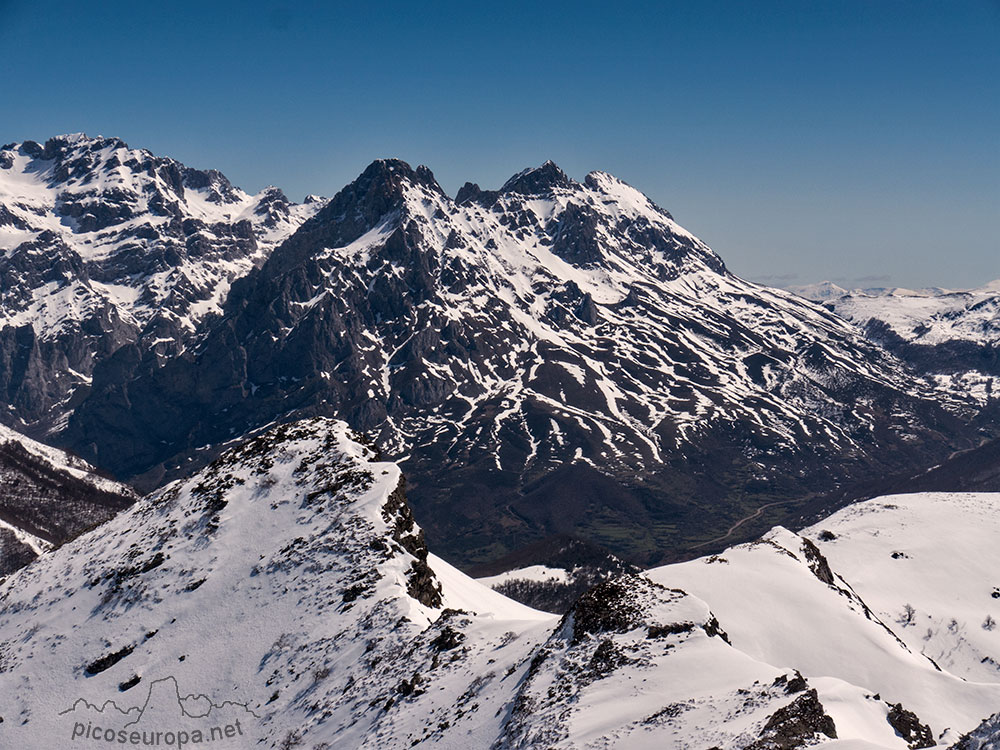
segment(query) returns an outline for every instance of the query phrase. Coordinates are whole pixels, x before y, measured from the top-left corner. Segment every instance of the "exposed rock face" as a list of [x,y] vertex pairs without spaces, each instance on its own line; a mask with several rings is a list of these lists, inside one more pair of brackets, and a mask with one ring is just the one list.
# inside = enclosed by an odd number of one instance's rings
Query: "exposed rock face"
[[797,518],[802,498],[900,470],[912,475],[981,439],[972,418],[982,398],[944,397],[837,317],[788,294],[750,284],[729,274],[722,260],[639,192],[603,172],[577,183],[551,162],[517,174],[496,191],[468,185],[451,201],[428,170],[396,160],[377,160],[329,203],[313,199],[296,207],[275,187],[249,197],[216,171],[198,171],[108,138],[64,137],[0,148],[0,389],[9,407],[0,420],[72,450],[145,491],[204,465],[228,442],[268,424],[317,415],[336,416],[373,435],[391,456],[406,456],[410,499],[439,549],[461,563],[486,562],[551,535],[569,534],[601,543],[623,558],[649,564],[687,553],[767,502],[792,500],[738,529],[749,538],[782,513]]
[[917,750],[921,748],[931,748],[937,745],[934,735],[930,727],[922,723],[916,714],[906,709],[900,703],[889,705],[887,720],[900,737],[906,740],[911,750]]
[[136,345],[141,358],[154,361],[183,351],[206,317],[218,311],[232,281],[263,261],[270,249],[320,207],[292,205],[276,187],[251,197],[232,185],[220,172],[194,170],[175,161],[130,148],[119,139],[74,135],[52,138],[42,146],[32,142],[6,145],[0,152],[0,352],[0,386],[11,409],[2,418],[38,435],[60,425],[88,388],[95,369],[123,345]]
[[746,750],[794,750],[808,746],[821,737],[836,739],[837,733],[833,719],[826,712],[818,698],[817,691],[813,689],[802,694],[791,703],[775,712],[766,723],[760,738],[746,747]]
[[36,558],[38,553],[27,544],[21,541],[13,530],[6,528],[0,528],[0,578],[27,564]]
[[831,587],[838,588],[831,569],[828,562],[818,548],[811,540],[803,538],[801,549],[808,563],[810,570],[822,581]]
[[[467,186],[455,202],[444,194],[429,171],[396,160],[377,160],[270,255],[264,264],[233,284],[220,319],[178,357],[154,359],[125,347],[94,373],[92,389],[76,408],[61,439],[88,458],[149,488],[210,458],[200,447],[217,445],[272,421],[319,414],[339,417],[374,436],[391,456],[407,456],[409,496],[430,538],[460,563],[483,562],[551,534],[567,533],[597,541],[624,558],[646,563],[712,537],[767,498],[798,498],[893,467],[923,467],[974,441],[968,427],[895,359],[870,344],[849,324],[805,301],[729,275],[721,259],[633,188],[601,172],[578,184],[551,163],[519,174],[495,192]],[[793,503],[773,511],[794,513]]]
[[639,626],[644,620],[643,600],[655,595],[661,587],[642,577],[633,575],[613,579],[598,585],[580,597],[565,619],[572,624],[572,640],[577,643],[585,637],[604,633],[625,632]]
[[427,562],[428,552],[422,529],[416,526],[412,512],[406,500],[403,478],[389,497],[382,510],[383,517],[392,527],[392,539],[415,558],[407,573],[407,594],[429,607],[441,607],[441,588]]
[[54,547],[62,544],[104,521],[130,505],[137,498],[128,488],[99,476],[94,469],[78,459],[37,443],[0,425],[0,577],[7,575]]
[[[542,611],[564,614],[588,590],[611,578],[641,571],[638,567],[621,559],[598,545],[566,535],[558,535],[541,540],[493,562],[473,569],[470,573],[495,590],[510,598]],[[546,572],[541,579],[530,570],[523,569],[542,566]]]
[[963,736],[959,741],[952,746],[950,750],[998,750],[1000,746],[1000,713],[985,719],[979,727]]

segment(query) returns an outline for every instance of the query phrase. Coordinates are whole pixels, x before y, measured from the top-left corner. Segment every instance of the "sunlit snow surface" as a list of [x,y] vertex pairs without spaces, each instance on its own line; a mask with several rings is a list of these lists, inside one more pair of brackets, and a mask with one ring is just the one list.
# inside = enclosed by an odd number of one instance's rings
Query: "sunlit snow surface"
[[[797,535],[777,527],[760,542],[734,547],[718,556],[649,571],[655,581],[682,588],[710,602],[736,647],[768,663],[794,665],[819,689],[820,697],[837,723],[841,737],[859,737],[884,742],[866,733],[867,720],[857,723],[861,707],[877,708],[859,692],[845,703],[844,693],[827,702],[824,687],[846,682],[914,712],[940,736],[951,742],[1000,708],[1000,633],[981,628],[987,616],[1000,617],[1000,600],[992,598],[992,579],[1000,561],[995,541],[1000,530],[1000,494],[919,494],[875,499],[849,507]],[[815,541],[835,574],[835,586],[828,586],[813,573],[801,537]],[[912,624],[903,624],[907,603],[916,610]]]
[[884,321],[894,331],[904,339],[915,343],[932,345],[955,340],[964,340],[992,344],[1000,339],[1000,279],[976,289],[966,290],[912,290],[897,288],[882,290],[858,290],[831,297],[830,305],[839,315],[862,325],[874,318]]
[[[291,206],[287,213],[270,222],[261,207],[273,187],[252,196],[230,185],[220,174],[209,171],[210,183],[200,189],[172,184],[166,165],[184,169],[182,165],[152,156],[147,150],[131,149],[117,139],[92,139],[77,135],[62,137],[67,143],[68,159],[85,159],[86,170],[78,176],[55,174],[55,160],[33,157],[16,148],[3,152],[11,156],[12,165],[0,171],[0,202],[10,214],[0,232],[0,253],[11,254],[22,243],[37,239],[42,232],[50,231],[86,264],[108,264],[121,252],[149,252],[165,243],[162,231],[179,217],[198,221],[202,231],[211,236],[217,226],[249,221],[258,239],[256,251],[239,257],[225,257],[225,252],[196,256],[169,267],[144,269],[142,276],[124,276],[107,282],[97,278],[72,280],[69,286],[55,281],[36,289],[29,304],[18,307],[5,304],[0,315],[0,325],[32,324],[41,336],[54,336],[64,325],[80,320],[85,307],[107,302],[117,307],[122,318],[141,325],[175,300],[174,289],[191,287],[195,298],[187,311],[175,311],[191,329],[208,313],[218,311],[229,281],[246,272],[323,204],[319,202]],[[125,204],[130,215],[100,229],[87,230],[76,217],[60,215],[60,205],[76,202],[97,211],[102,200]],[[177,249],[186,255],[183,241]],[[147,171],[139,165],[153,163]]]
[[[921,495],[881,498],[852,506],[799,535],[777,528],[761,542],[732,548],[720,555],[624,577],[586,596],[565,619],[537,612],[504,598],[430,554],[431,577],[414,589],[420,538],[397,494],[401,472],[393,463],[377,462],[342,423],[318,419],[280,428],[237,449],[189,480],[169,485],[94,531],[46,555],[0,585],[0,745],[34,750],[66,746],[73,718],[89,717],[109,699],[123,709],[141,705],[151,686],[169,676],[187,693],[240,705],[254,742],[233,747],[273,747],[298,736],[302,747],[401,748],[414,745],[444,748],[745,748],[758,738],[773,715],[814,690],[840,738],[812,737],[834,748],[906,748],[886,720],[890,703],[901,703],[948,743],[1000,707],[1000,681],[983,659],[999,660],[1000,633],[981,628],[986,616],[1000,617],[991,577],[998,568],[999,495]],[[805,538],[815,539],[833,570],[832,586]],[[89,677],[85,670],[128,647],[131,651]],[[906,604],[914,608],[913,625],[899,623]]]

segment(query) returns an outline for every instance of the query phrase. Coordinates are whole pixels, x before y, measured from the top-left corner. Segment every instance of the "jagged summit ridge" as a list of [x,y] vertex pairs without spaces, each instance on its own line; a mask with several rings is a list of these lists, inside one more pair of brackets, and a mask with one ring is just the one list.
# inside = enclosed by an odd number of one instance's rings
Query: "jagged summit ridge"
[[[29,156],[33,163],[27,167],[51,186],[63,186],[67,189],[89,187],[99,190],[103,183],[124,190],[136,190],[136,177],[143,174],[163,182],[177,198],[184,199],[186,190],[206,191],[205,198],[209,203],[224,204],[239,203],[245,195],[231,184],[223,174],[216,170],[199,170],[184,166],[171,159],[157,157],[145,149],[132,149],[120,138],[92,137],[80,133],[49,138],[43,146],[33,141],[6,145],[0,151]],[[90,227],[103,228],[119,217],[107,216],[105,222],[97,217],[76,227],[83,232]],[[67,212],[80,211],[79,207],[68,207]],[[99,207],[97,202],[84,208]]]
[[573,181],[552,160],[548,160],[538,167],[528,168],[511,177],[499,190],[499,194],[515,193],[527,196],[545,194],[555,188],[571,188],[578,184]]
[[0,361],[0,381],[15,412],[17,426],[42,436],[65,417],[65,405],[74,393],[86,391],[95,368],[123,346],[135,347],[139,357],[171,356],[187,347],[206,318],[218,313],[233,280],[245,274],[322,204],[293,205],[278,188],[270,187],[251,197],[216,170],[197,170],[142,149],[133,149],[120,139],[76,134],[4,146],[0,151]]
[[[374,163],[233,286],[220,318],[181,356],[137,365],[125,372],[100,373],[61,438],[91,460],[150,486],[190,468],[191,446],[212,446],[277,419],[320,414],[339,417],[376,435],[392,456],[407,457],[416,508],[426,513],[428,530],[448,550],[477,563],[512,549],[492,547],[496,525],[511,523],[521,544],[556,532],[587,536],[628,558],[671,547],[660,530],[710,523],[694,506],[733,504],[731,524],[748,493],[799,497],[818,489],[803,479],[817,471],[831,486],[870,471],[934,461],[946,448],[963,446],[960,423],[943,408],[931,385],[914,380],[899,361],[864,340],[857,330],[834,314],[792,295],[750,283],[729,273],[719,256],[638,191],[605,173],[593,172],[582,183],[570,180],[552,163],[520,174],[501,191],[464,188],[455,201],[442,191],[430,171],[385,158]],[[555,486],[565,487],[571,513],[551,512]],[[635,529],[626,544],[607,530],[623,523]],[[595,508],[611,506],[613,517],[592,526]],[[454,540],[472,538],[483,547],[458,552]],[[114,434],[100,428],[112,411],[117,422]],[[454,511],[470,502],[477,508],[468,515]]]

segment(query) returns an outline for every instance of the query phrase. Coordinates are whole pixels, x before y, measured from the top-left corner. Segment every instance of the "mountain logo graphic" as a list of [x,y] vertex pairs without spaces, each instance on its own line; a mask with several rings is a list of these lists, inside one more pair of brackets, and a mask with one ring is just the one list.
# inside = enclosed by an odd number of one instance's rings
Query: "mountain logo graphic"
[[206,744],[214,748],[240,748],[253,744],[256,715],[247,704],[233,701],[216,702],[204,694],[188,694],[183,697],[176,677],[169,676],[150,682],[143,705],[123,708],[110,699],[99,706],[80,697],[71,707],[58,714],[67,721],[70,741],[101,742],[110,745],[174,748],[180,750]]

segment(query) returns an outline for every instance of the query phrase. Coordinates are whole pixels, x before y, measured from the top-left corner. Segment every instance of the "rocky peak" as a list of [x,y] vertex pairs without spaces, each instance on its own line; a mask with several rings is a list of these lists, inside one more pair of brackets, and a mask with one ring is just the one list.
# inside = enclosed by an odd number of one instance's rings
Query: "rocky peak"
[[[188,167],[184,167],[181,172],[183,186],[188,188],[207,191],[206,200],[211,203],[222,204],[239,203],[242,194],[219,170],[200,170]],[[172,164],[172,159],[167,161]]]
[[567,188],[577,186],[553,161],[549,160],[540,166],[523,170],[509,179],[500,189],[499,194],[505,194],[516,193],[522,195],[542,195],[550,193],[554,188]]
[[423,164],[414,169],[405,161],[394,158],[374,160],[360,175],[356,183],[366,184],[378,188],[386,187],[397,190],[401,189],[406,183],[417,184],[431,189],[443,195],[443,191],[438,184],[431,170]]
[[[143,149],[133,149],[120,139],[73,134],[51,137],[43,145],[33,140],[0,148],[0,223],[5,230],[0,242],[0,368],[11,390],[14,423],[26,426],[60,418],[48,410],[68,401],[71,391],[89,384],[96,363],[125,344],[146,338],[150,348],[178,353],[205,318],[220,309],[231,282],[262,262],[268,253],[322,206],[318,200],[308,206],[294,205],[275,187],[253,197],[236,187],[219,171],[195,169]],[[39,373],[48,372],[49,392],[41,393],[11,361],[20,357],[34,363]],[[15,345],[12,331],[27,325],[33,330],[31,353]]]
[[352,182],[336,194],[328,204],[318,212],[308,228],[333,223],[344,225],[343,235],[345,244],[376,225],[387,215],[401,208],[407,185],[419,185],[444,195],[430,170],[423,166],[413,169],[404,161],[397,159],[379,159],[374,161]]
[[[445,201],[449,200],[429,169],[422,165],[414,169],[407,163],[398,159],[376,159],[355,180],[341,190],[274,253],[270,257],[262,270],[263,276],[273,278],[281,276],[305,261],[318,250],[347,246],[381,225],[403,215],[408,191],[414,188],[424,190]],[[231,303],[239,305],[244,284],[234,286],[235,293]]]
[[618,202],[623,203],[635,208],[645,209],[655,211],[673,222],[673,216],[666,210],[660,207],[639,190],[613,175],[603,171],[595,170],[586,175],[584,183],[587,187],[604,195]]
[[462,205],[476,201],[483,192],[477,183],[467,182],[459,189],[454,201],[458,205]]
[[[218,170],[200,170],[185,166],[174,159],[156,156],[145,149],[132,149],[121,138],[100,136],[92,137],[79,133],[50,137],[43,146],[31,140],[18,144],[8,144],[0,150],[19,153],[37,162],[51,162],[33,167],[33,171],[44,173],[50,187],[64,186],[76,193],[94,193],[123,188],[128,192],[168,192],[170,200],[184,200],[186,188],[205,192],[205,201],[218,204],[238,204],[244,195]],[[8,158],[3,161],[6,169],[13,165],[12,159]]]
[[270,228],[275,226],[283,219],[288,219],[290,202],[282,190],[273,186],[268,186],[259,195],[258,203],[254,210],[254,215],[262,217],[263,224]]

